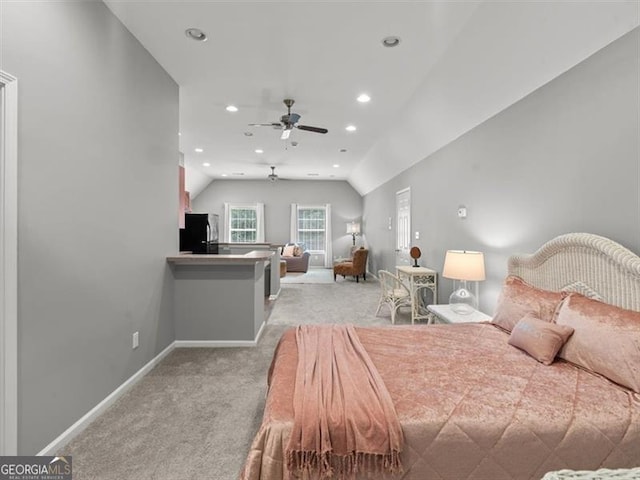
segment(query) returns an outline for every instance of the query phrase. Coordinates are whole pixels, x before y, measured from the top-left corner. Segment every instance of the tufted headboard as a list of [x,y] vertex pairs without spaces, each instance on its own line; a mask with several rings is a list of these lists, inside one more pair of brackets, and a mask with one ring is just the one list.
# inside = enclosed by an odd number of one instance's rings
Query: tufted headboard
[[513,255],[508,260],[508,274],[518,276],[533,286],[547,290],[576,292],[625,309],[640,311],[640,258],[629,250],[617,243],[604,237],[586,233],[571,233],[556,237],[545,244],[533,254]]

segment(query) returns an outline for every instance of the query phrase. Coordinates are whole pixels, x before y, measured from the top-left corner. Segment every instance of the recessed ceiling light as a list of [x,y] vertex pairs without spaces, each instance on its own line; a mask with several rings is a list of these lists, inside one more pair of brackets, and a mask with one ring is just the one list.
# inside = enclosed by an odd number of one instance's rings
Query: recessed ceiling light
[[196,148],[193,150],[197,153],[203,153],[204,150],[201,148]]
[[387,36],[389,37],[385,37],[382,41],[383,46],[391,48],[394,47],[398,46],[400,42],[400,38],[396,36]]
[[370,101],[371,100],[370,96],[365,93],[361,93],[357,98],[357,101],[361,103],[366,103]]
[[237,112],[238,110],[239,109],[235,106],[233,105],[229,105],[226,107],[226,111],[231,112]]
[[185,35],[189,38],[194,40],[197,41],[203,42],[207,40],[207,37],[205,33],[201,30],[197,28],[190,28],[186,30],[185,31]]
[[181,132],[178,132],[178,135],[181,136]]
[[245,133],[244,131],[244,136],[251,137],[249,136],[253,136],[253,133],[248,131],[246,131]]
[[209,167],[210,165],[210,163],[206,162],[205,161],[202,165],[205,167]]
[[256,148],[255,153],[260,154],[264,153],[265,152],[261,149],[257,149]]
[[339,168],[341,166],[338,164],[333,164],[334,169],[335,168]]
[[344,129],[350,132],[353,132],[357,130],[356,126],[353,125],[349,125]]
[[227,175],[228,174],[224,173],[220,175],[223,177],[227,177]]
[[342,148],[338,151],[340,151],[340,153],[346,153],[347,151],[347,149],[346,148]]

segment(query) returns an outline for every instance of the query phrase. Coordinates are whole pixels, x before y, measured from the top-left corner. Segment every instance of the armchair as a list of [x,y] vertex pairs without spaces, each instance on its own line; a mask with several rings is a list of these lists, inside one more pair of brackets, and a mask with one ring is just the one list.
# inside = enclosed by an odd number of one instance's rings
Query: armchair
[[353,252],[353,257],[351,261],[346,261],[335,264],[333,269],[334,271],[334,282],[339,274],[344,277],[349,276],[354,276],[358,284],[360,275],[366,281],[366,269],[368,253],[368,250],[362,247]]

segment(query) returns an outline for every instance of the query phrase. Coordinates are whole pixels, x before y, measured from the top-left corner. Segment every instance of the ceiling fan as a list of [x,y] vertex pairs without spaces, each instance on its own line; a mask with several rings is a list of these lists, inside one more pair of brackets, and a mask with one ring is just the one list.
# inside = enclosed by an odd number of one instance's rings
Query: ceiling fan
[[275,183],[278,179],[279,178],[277,174],[275,174],[275,166],[271,166],[271,172],[268,176],[267,178],[268,178],[270,182]]
[[318,133],[325,134],[329,131],[324,128],[297,124],[300,118],[300,115],[295,113],[291,113],[291,106],[296,102],[292,99],[284,99],[283,102],[287,108],[287,114],[281,116],[280,122],[264,123],[253,123],[248,125],[253,126],[269,126],[276,129],[283,129],[281,139],[288,139],[291,131],[293,128]]

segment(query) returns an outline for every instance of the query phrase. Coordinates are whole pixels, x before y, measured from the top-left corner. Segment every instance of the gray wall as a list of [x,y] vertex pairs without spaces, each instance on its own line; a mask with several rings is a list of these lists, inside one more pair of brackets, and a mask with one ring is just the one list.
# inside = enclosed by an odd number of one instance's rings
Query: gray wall
[[[362,213],[362,197],[345,181],[291,180],[284,180],[272,183],[266,180],[214,180],[192,202],[193,212],[206,212],[219,214],[222,223],[225,203],[250,203],[261,202],[265,204],[265,240],[270,243],[287,243],[290,239],[290,219],[291,203],[315,205],[330,203],[332,208],[333,256],[347,256],[353,239],[346,234],[346,223],[353,220],[360,220]],[[317,259],[313,264],[319,263]]]
[[[1,68],[19,79],[19,286],[19,454],[37,453],[174,340],[170,276],[164,257],[177,251],[178,88],[176,84],[101,2],[2,2]],[[140,348],[131,350],[132,332],[140,330]]]
[[[484,251],[488,279],[480,285],[481,309],[492,314],[510,254],[532,252],[555,236],[570,232],[590,232],[611,238],[640,254],[639,157],[639,32],[638,28],[554,80],[364,197],[364,225],[370,249],[370,269],[394,269],[394,231],[388,231],[388,217],[395,217],[395,192],[411,186],[413,231],[420,231],[420,240],[413,240],[423,251],[422,264],[442,271],[446,249],[469,249]],[[452,290],[452,280],[440,278],[439,302],[446,303]],[[468,217],[463,220],[456,217],[459,205],[468,207]]]

